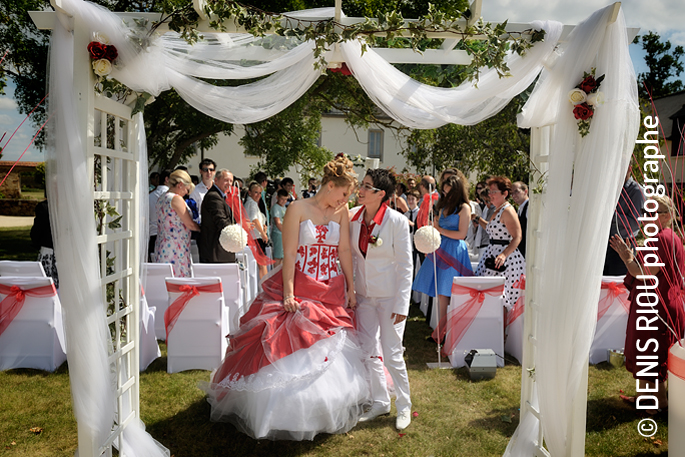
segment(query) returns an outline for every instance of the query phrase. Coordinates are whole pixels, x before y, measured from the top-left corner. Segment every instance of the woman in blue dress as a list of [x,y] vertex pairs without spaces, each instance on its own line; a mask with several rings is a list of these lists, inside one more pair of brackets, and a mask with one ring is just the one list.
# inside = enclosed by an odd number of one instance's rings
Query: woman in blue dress
[[442,186],[442,195],[436,205],[436,213],[440,216],[433,224],[441,235],[441,245],[435,253],[427,255],[414,281],[413,289],[435,298],[434,263],[436,263],[437,279],[437,287],[440,322],[440,340],[444,339],[447,308],[450,300],[453,277],[458,276],[473,276],[467,245],[464,240],[467,234],[471,218],[471,209],[468,198],[468,189],[465,180],[455,175],[445,180]]

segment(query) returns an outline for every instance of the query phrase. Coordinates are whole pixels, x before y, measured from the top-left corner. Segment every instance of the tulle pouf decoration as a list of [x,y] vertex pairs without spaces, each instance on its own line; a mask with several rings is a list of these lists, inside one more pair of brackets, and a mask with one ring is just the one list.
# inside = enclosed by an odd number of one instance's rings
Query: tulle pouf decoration
[[241,252],[246,247],[248,238],[247,233],[240,225],[236,224],[225,226],[222,230],[219,237],[219,241],[222,247],[228,252],[234,252],[232,253]]
[[418,251],[424,254],[429,254],[435,252],[440,247],[441,241],[441,236],[437,230],[433,226],[427,225],[417,229],[414,235],[414,242]]

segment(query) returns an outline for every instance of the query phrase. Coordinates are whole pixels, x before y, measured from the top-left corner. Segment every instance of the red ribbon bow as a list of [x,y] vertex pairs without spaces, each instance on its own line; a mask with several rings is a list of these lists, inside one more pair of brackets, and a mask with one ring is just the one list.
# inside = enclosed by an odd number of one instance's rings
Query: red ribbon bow
[[184,284],[182,285],[167,283],[167,291],[174,293],[182,293],[167,309],[164,314],[164,319],[167,342],[169,335],[180,315],[190,300],[194,297],[204,292],[209,293],[219,293],[223,291],[221,283],[198,286]]
[[601,290],[607,290],[607,293],[605,297],[598,302],[598,314],[597,319],[598,321],[604,316],[611,306],[616,298],[618,299],[628,314],[630,305],[628,299],[628,295],[626,287],[622,283],[616,282],[603,282],[601,284]]
[[[461,305],[448,311],[447,316],[442,317],[438,326],[431,336],[437,341],[441,341],[445,336],[445,343],[446,353],[449,354],[455,349],[477,316],[484,302],[486,295],[495,296],[499,296],[503,294],[504,290],[504,285],[496,286],[489,289],[481,290],[469,287],[452,284],[452,295],[469,295],[471,298]],[[445,332],[447,328],[451,329],[449,333]]]
[[7,329],[13,320],[19,313],[23,307],[25,300],[27,296],[36,297],[44,297],[57,295],[54,284],[27,289],[23,289],[19,286],[15,285],[9,286],[0,284],[0,294],[7,295],[0,303],[0,336]]

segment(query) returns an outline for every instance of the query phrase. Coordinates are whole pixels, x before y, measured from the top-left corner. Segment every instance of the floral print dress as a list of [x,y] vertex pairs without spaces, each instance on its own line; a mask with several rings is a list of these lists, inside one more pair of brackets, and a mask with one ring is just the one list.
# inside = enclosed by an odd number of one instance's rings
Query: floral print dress
[[156,205],[156,209],[158,232],[155,244],[155,254],[157,263],[170,263],[175,277],[191,277],[191,260],[190,249],[191,231],[187,228],[171,205],[172,199],[176,194],[169,192],[160,197],[157,201]]

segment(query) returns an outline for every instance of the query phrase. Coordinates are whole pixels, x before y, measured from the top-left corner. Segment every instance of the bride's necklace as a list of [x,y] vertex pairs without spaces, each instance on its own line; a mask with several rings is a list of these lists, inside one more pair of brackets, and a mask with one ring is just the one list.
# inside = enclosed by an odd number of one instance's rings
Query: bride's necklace
[[[333,212],[329,211],[334,208],[329,207],[331,206],[326,206],[325,210],[321,208],[318,202],[315,203],[316,207],[321,211],[324,221],[324,224],[327,224],[330,220],[332,216]],[[330,214],[327,213],[331,212],[330,213]]]

